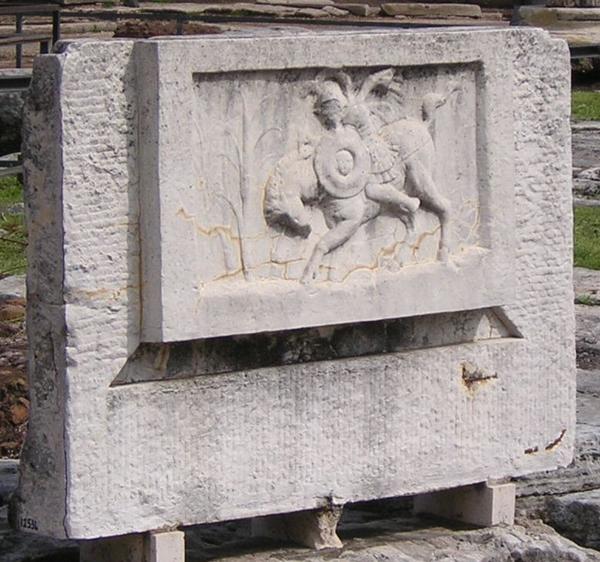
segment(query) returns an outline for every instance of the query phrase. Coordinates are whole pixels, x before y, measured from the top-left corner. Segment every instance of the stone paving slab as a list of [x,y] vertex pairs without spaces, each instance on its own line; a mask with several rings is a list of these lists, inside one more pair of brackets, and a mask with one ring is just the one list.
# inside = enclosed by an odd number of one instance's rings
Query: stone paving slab
[[480,18],[482,15],[481,9],[478,5],[458,4],[440,4],[410,3],[386,3],[381,6],[384,13],[391,16],[410,16],[425,17],[429,16],[446,17],[469,17]]
[[574,197],[573,203],[574,207],[600,207],[600,200],[594,199],[588,199]]
[[379,6],[372,6],[368,4],[356,3],[344,3],[343,2],[335,5],[340,8],[348,11],[354,15],[366,17],[373,17],[379,15],[380,11],[381,11]]
[[550,25],[543,25],[542,23],[532,24],[547,29],[553,37],[565,40],[571,47],[575,46],[579,47],[597,45],[600,41],[600,27],[597,22],[582,22],[574,21],[572,22],[560,22]]
[[[137,14],[165,14],[165,16],[179,14],[192,18],[207,15],[227,15],[239,17],[248,17],[248,23],[252,24],[252,16],[280,18],[321,18],[325,19],[340,18],[352,21],[376,24],[394,19],[405,19],[416,25],[440,25],[440,18],[448,25],[456,26],[509,25],[508,19],[504,20],[501,13],[496,11],[482,11],[478,3],[472,1],[459,5],[442,2],[435,0],[418,6],[428,5],[428,8],[404,8],[399,4],[401,13],[385,15],[378,6],[374,6],[364,3],[346,3],[342,0],[338,3],[331,0],[261,0],[257,2],[224,2],[202,3],[167,2],[141,2],[138,8],[132,8],[119,5],[112,7],[85,6],[74,8],[64,14],[67,19],[70,13],[84,15],[92,18],[100,16],[105,17],[133,16]],[[491,0],[481,6],[488,7],[505,7],[501,0]]]
[[581,492],[549,498],[549,520],[555,528],[580,544],[584,544],[592,548],[600,548],[600,527],[598,523],[600,519],[600,489]]
[[557,534],[554,530],[538,521],[523,520],[513,527],[500,526],[492,529],[454,529],[438,522],[417,521],[406,515],[383,519],[372,513],[362,513],[364,521],[339,532],[346,542],[343,549],[317,553],[284,545],[275,546],[264,543],[259,547],[241,539],[224,547],[216,547],[199,550],[192,533],[188,533],[188,562],[202,562],[225,559],[229,562],[255,562],[268,560],[272,562],[322,562],[326,561],[363,562],[382,562],[437,561],[451,562],[568,561],[600,561],[599,553],[578,546]]
[[518,10],[518,17],[520,21],[525,22],[530,25],[541,26],[545,27],[560,22],[583,21],[583,22],[600,21],[600,8],[563,8],[539,6],[521,6]]
[[331,6],[334,4],[333,0],[256,0],[256,4],[277,5],[282,5],[298,7],[309,7],[320,8],[326,6]]
[[[593,300],[599,299],[600,304],[600,271],[593,270],[579,267],[574,267],[574,285],[576,300],[586,300],[586,297],[590,297]],[[584,313],[583,311],[591,310],[586,308],[587,309],[580,309],[580,318]],[[592,313],[591,315],[592,319],[595,317],[595,310],[591,309]]]
[[549,7],[576,8],[583,8],[600,7],[600,0],[546,0],[546,6]]
[[[600,368],[598,361],[600,354],[600,327],[598,324],[598,317],[599,311],[597,306],[576,305],[577,323],[576,332],[576,336],[579,367],[586,369],[593,369]],[[594,298],[594,293],[586,293],[582,292],[577,294],[579,302],[584,302],[588,300],[581,296],[587,294]]]
[[16,275],[0,279],[0,296],[9,296],[13,297],[24,298],[26,290],[25,281],[25,275]]
[[572,122],[573,165],[573,189],[575,206],[596,206],[600,200],[600,144],[598,140],[600,133],[600,122],[588,121]]

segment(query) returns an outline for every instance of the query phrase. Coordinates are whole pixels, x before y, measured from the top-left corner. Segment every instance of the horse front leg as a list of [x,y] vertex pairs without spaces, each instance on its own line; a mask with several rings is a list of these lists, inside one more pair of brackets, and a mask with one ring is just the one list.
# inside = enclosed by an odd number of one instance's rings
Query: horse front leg
[[444,262],[448,261],[450,241],[449,218],[450,220],[450,204],[449,200],[440,194],[431,175],[424,165],[416,159],[407,162],[407,176],[414,187],[415,194],[421,201],[421,205],[435,214],[438,218],[440,222],[440,240],[438,248],[438,260]]
[[337,224],[323,236],[315,246],[302,275],[301,282],[306,283],[313,281],[315,278],[319,267],[324,256],[333,250],[345,243],[359,228],[363,222],[362,217],[359,219],[351,219],[343,220]]

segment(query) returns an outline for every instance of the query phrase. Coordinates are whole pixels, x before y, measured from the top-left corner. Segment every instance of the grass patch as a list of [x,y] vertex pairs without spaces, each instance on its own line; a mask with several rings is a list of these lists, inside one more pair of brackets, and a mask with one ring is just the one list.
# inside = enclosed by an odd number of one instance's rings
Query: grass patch
[[600,92],[592,91],[574,90],[572,93],[572,118],[578,120],[600,120]]
[[26,268],[26,254],[27,238],[23,213],[10,210],[11,206],[14,206],[23,201],[23,187],[16,177],[0,178],[0,278],[11,275],[24,273]]
[[575,233],[574,252],[574,260],[576,266],[592,269],[600,270],[600,207],[576,207],[574,210]]
[[8,204],[15,204],[23,201],[23,189],[21,184],[16,177],[7,177],[5,178],[0,178],[0,205]]
[[27,239],[23,214],[0,214],[0,278],[10,275],[21,274],[25,272],[26,266],[26,257],[25,253],[27,244]]

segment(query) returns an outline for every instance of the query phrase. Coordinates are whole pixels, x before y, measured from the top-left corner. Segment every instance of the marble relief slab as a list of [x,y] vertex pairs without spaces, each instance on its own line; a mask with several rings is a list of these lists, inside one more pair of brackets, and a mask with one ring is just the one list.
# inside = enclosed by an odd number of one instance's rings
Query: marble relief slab
[[575,359],[572,278],[569,52],[566,44],[537,29],[309,30],[285,28],[242,30],[200,37],[66,42],[57,53],[37,58],[24,117],[24,166],[29,244],[28,321],[31,413],[13,512],[19,529],[61,539],[85,540],[139,534],[177,527],[300,511],[377,498],[420,494],[568,466],[575,437]]

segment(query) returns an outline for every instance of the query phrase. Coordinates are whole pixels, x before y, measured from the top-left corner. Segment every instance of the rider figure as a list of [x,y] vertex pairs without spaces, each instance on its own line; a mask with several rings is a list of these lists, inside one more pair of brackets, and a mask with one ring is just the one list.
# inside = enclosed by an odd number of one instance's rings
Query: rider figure
[[366,145],[371,159],[371,167],[369,179],[365,189],[366,196],[372,200],[392,208],[395,214],[399,214],[405,221],[408,227],[412,229],[414,214],[419,207],[420,199],[412,197],[397,189],[396,185],[404,185],[406,174],[405,165],[377,133],[373,125],[369,110],[364,104],[352,106],[346,110],[343,119],[344,124],[355,128]]

